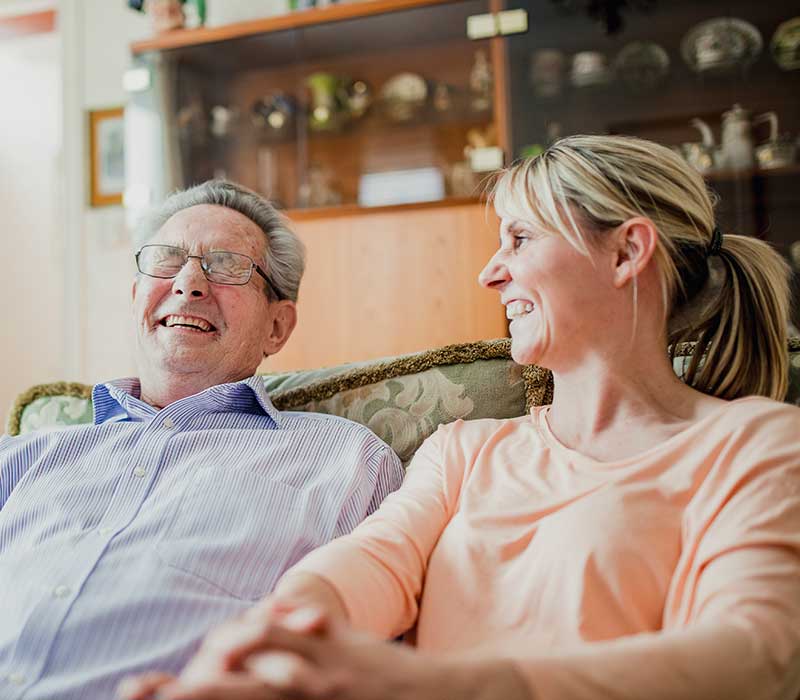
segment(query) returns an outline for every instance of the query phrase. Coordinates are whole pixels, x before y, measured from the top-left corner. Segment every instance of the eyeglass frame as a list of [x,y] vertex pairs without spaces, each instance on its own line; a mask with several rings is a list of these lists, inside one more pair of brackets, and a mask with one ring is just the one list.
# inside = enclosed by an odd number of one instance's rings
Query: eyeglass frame
[[[174,279],[190,259],[198,259],[204,275],[209,283],[227,286],[243,286],[249,283],[252,278],[252,273],[254,269],[266,282],[269,293],[277,300],[284,300],[285,296],[279,292],[265,271],[248,255],[234,251],[215,250],[210,253],[226,253],[240,256],[248,259],[251,264],[248,278],[241,282],[219,282],[212,280],[208,277],[208,272],[205,262],[205,255],[190,255],[188,251],[178,246],[154,243],[142,245],[134,254],[137,270],[142,274],[157,279]],[[183,252],[186,258],[182,266],[175,274],[168,276],[153,275],[142,270],[139,263],[139,257],[143,249],[152,247],[169,248]]]

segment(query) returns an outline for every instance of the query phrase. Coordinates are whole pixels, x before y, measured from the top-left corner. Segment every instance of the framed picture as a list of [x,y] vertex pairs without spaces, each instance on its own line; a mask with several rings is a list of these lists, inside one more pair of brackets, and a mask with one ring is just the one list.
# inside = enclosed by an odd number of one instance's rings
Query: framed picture
[[90,199],[91,206],[100,206],[121,204],[124,185],[124,134],[123,107],[89,111],[90,143],[90,178],[91,182]]

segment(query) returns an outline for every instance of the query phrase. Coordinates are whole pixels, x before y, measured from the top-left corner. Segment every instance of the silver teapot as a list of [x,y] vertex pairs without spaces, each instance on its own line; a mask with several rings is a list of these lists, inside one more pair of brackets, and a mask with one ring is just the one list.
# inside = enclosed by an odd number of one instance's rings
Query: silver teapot
[[751,130],[750,113],[738,104],[734,104],[731,109],[722,114],[722,126],[720,150],[720,166],[726,169],[737,171],[752,169],[755,164]]

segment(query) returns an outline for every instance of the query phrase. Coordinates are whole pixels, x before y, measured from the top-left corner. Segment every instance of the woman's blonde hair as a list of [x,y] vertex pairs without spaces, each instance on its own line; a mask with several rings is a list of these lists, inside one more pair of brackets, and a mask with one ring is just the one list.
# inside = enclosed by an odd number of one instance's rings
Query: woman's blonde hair
[[[721,237],[721,248],[709,257],[715,229],[714,202],[702,177],[676,153],[658,144],[634,137],[577,135],[559,140],[542,154],[509,168],[495,181],[491,197],[500,216],[527,221],[544,230],[560,235],[585,254],[602,239],[604,233],[633,217],[644,216],[653,222],[659,234],[655,259],[661,273],[668,342],[673,358],[680,342],[697,341],[695,352],[684,373],[684,381],[702,392],[727,399],[756,394],[783,400],[787,389],[788,361],[786,329],[789,315],[789,265],[766,243],[751,237],[728,234]],[[719,279],[714,292],[701,293],[709,278],[712,260]],[[680,316],[693,318],[690,325],[674,323]]]

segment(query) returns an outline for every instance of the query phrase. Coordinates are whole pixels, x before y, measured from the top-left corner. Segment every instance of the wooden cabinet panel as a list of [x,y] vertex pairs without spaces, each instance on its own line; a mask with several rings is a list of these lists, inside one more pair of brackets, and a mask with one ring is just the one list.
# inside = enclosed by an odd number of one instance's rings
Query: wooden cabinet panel
[[295,227],[308,249],[308,266],[300,291],[298,327],[282,352],[262,363],[261,372],[323,366],[400,354],[448,344],[505,336],[508,329],[497,293],[479,287],[476,277],[497,246],[499,221],[480,203],[436,209],[394,211],[296,222]]

